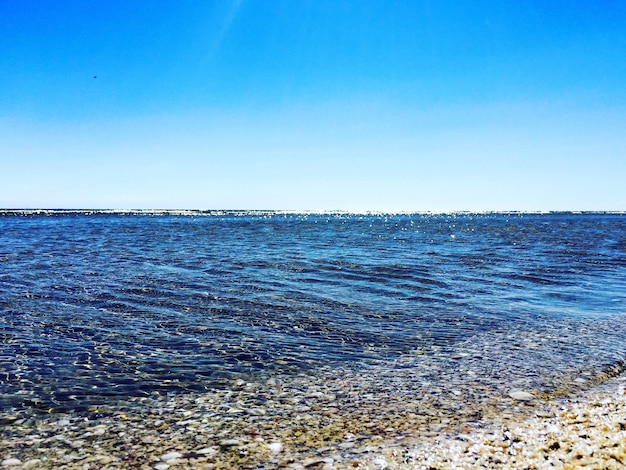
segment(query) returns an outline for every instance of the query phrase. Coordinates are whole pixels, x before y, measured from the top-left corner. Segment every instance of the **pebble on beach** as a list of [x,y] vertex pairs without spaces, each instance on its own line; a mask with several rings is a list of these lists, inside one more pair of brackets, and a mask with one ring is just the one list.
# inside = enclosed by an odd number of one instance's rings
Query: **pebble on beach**
[[510,392],[509,391],[509,396],[514,399],[520,401],[529,401],[535,399],[535,397],[531,394],[527,392],[518,390],[514,390]]
[[177,452],[171,452],[161,456],[161,460],[165,462],[167,462],[183,457],[183,455],[181,453]]
[[5,458],[0,464],[3,467],[8,468],[18,466],[20,466],[22,463],[19,459],[15,458]]
[[275,443],[270,443],[268,446],[269,450],[273,453],[280,453],[283,448],[283,447],[282,443],[278,442],[273,442]]

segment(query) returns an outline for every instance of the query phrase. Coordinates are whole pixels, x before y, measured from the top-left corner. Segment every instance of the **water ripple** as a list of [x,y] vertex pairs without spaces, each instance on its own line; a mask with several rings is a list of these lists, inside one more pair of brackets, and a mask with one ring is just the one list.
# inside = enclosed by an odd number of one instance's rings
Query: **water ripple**
[[[478,338],[497,337],[499,351],[516,350],[515,331],[547,332],[564,340],[548,341],[541,351],[529,350],[526,367],[552,356],[554,369],[578,366],[584,360],[599,367],[625,353],[623,315],[626,309],[626,217],[621,214],[314,214],[211,212],[184,211],[180,213],[6,212],[0,218],[0,404],[45,407],[76,407],[164,390],[199,390],[222,386],[234,377],[272,372],[296,373],[335,363],[340,365],[376,363],[416,351],[449,350]],[[600,338],[584,334],[580,322],[591,327],[600,319],[611,323]]]

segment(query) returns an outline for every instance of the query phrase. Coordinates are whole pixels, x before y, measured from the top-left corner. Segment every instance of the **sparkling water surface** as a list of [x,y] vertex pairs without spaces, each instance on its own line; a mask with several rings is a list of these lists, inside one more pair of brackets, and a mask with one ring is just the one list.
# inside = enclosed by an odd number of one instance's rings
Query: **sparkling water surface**
[[[71,409],[163,391],[208,390],[227,386],[231,380],[270,374],[313,374],[321,367],[403,367],[396,359],[419,351],[425,362],[430,355],[455,355],[459,345],[492,342],[493,350],[523,357],[518,366],[534,370],[599,369],[626,359],[626,215],[594,213],[506,214],[307,214],[272,212],[140,212],[4,211],[0,217],[0,406]],[[525,347],[521,336],[547,339],[538,347]]]

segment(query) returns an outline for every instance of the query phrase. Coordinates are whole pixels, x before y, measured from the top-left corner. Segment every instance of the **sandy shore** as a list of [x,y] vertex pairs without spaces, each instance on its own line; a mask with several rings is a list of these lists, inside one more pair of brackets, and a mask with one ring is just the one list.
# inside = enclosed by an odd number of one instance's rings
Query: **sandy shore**
[[[491,468],[532,469],[555,468],[626,468],[626,377],[620,377],[567,398],[556,400],[525,399],[519,395],[517,412],[474,419],[436,419],[434,415],[423,420],[409,413],[397,412],[391,417],[389,409],[378,403],[379,415],[344,397],[330,396],[314,389],[301,390],[307,382],[291,384],[289,388],[274,384],[262,386],[241,382],[232,390],[195,395],[142,399],[137,407],[93,410],[87,413],[42,415],[0,414],[0,464],[2,468],[59,469],[111,469],[130,468],[153,469],[287,468],[448,469]],[[402,408],[402,403],[394,403],[395,409]]]

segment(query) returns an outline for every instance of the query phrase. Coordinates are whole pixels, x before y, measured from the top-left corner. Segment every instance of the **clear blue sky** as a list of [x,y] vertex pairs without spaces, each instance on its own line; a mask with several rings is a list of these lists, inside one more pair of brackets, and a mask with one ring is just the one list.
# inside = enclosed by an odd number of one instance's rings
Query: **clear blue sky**
[[626,210],[626,1],[490,1],[256,0],[192,1],[106,0],[98,1],[0,0],[0,207],[276,209],[343,210]]

